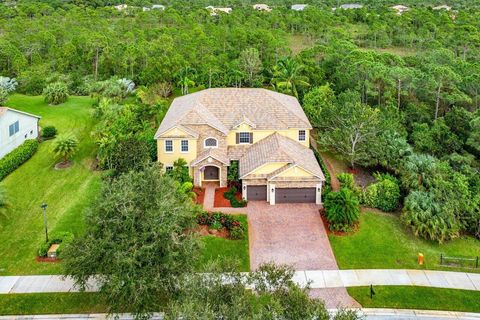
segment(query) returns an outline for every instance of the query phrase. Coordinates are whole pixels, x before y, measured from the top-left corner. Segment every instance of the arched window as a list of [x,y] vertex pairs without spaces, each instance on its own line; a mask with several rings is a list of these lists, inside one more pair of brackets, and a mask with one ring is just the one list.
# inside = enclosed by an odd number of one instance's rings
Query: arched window
[[217,139],[213,138],[209,138],[205,139],[204,143],[204,147],[207,148],[214,148],[218,147],[218,144]]

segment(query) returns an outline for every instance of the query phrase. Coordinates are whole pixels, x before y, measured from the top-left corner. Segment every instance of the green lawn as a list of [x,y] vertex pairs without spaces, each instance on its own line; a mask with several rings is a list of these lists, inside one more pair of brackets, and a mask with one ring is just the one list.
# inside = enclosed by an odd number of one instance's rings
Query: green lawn
[[16,294],[0,295],[0,315],[14,315],[48,314],[71,313],[102,313],[107,311],[106,305],[100,295],[95,293],[44,293],[40,294]]
[[74,157],[74,166],[64,170],[55,170],[53,165],[57,162],[50,150],[51,140],[41,143],[38,151],[33,157],[1,182],[6,191],[11,205],[6,213],[7,217],[0,220],[0,275],[40,274],[59,273],[61,269],[61,264],[39,263],[35,261],[36,252],[39,245],[44,239],[43,221],[40,206],[44,200],[48,205],[47,211],[49,231],[70,231],[76,234],[80,233],[84,229],[83,210],[95,195],[99,187],[99,174],[91,170],[95,147],[90,133],[94,123],[91,106],[92,100],[87,97],[70,97],[67,102],[58,106],[50,106],[44,103],[42,97],[32,97],[20,95],[14,95],[9,98],[7,106],[42,116],[39,126],[54,125],[61,134],[69,132],[75,134],[80,142],[78,153]]
[[[338,263],[341,269],[395,268],[424,269],[440,269],[453,271],[453,268],[439,266],[439,258],[441,253],[451,256],[458,256],[471,257],[480,255],[480,241],[470,237],[459,238],[444,244],[439,244],[415,237],[412,232],[405,228],[396,215],[373,213],[367,212],[361,214],[360,227],[358,231],[351,235],[345,236],[338,236],[330,235],[329,238]],[[425,257],[425,264],[421,268],[417,263],[417,253],[423,253]],[[480,269],[463,269],[463,271],[474,272],[480,272]]]
[[480,312],[480,291],[474,291],[421,287],[401,286],[374,286],[375,294],[373,299],[370,298],[370,287],[352,287],[347,289],[349,294],[365,308],[388,308],[411,309],[436,310],[474,312]]
[[239,271],[250,271],[249,254],[248,231],[247,215],[234,215],[246,229],[245,238],[241,240],[233,240],[225,239],[213,236],[204,236],[202,239],[204,246],[200,260],[200,265],[204,265],[211,261],[218,259],[234,259],[238,263]]

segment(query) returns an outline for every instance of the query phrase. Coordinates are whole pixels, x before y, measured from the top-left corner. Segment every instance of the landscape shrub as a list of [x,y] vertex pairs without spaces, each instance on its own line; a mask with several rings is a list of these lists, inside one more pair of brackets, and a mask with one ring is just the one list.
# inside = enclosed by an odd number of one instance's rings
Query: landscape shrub
[[349,173],[341,173],[337,175],[337,179],[339,180],[341,188],[345,188],[348,189],[353,192],[356,197],[360,200],[361,200],[361,189],[356,186],[353,174]]
[[430,193],[422,191],[412,191],[405,199],[404,208],[401,216],[402,220],[407,226],[411,227],[416,236],[420,236],[424,238],[442,243],[458,236],[460,227],[455,219],[454,213],[438,203]]
[[50,248],[52,244],[59,244],[59,247],[58,247],[56,252],[57,256],[57,258],[61,258],[62,252],[65,247],[73,241],[74,237],[74,235],[70,232],[53,232],[53,233],[49,235],[49,241],[41,244],[38,250],[38,256],[41,257],[46,257],[49,249]]
[[312,149],[317,160],[324,174],[325,178],[325,184],[323,188],[322,189],[322,195],[324,195],[328,194],[331,190],[331,178],[330,173],[327,168],[323,160],[320,155],[316,150],[312,148]]
[[8,175],[29,159],[34,155],[38,148],[39,142],[35,139],[27,140],[21,145],[14,150],[3,157],[0,161],[0,180],[2,180]]
[[362,201],[366,206],[376,208],[386,212],[394,211],[399,206],[400,196],[400,188],[398,179],[388,174],[383,174],[376,173],[374,176],[377,182],[368,186],[363,193],[362,197]]
[[227,229],[230,234],[230,238],[236,240],[243,239],[245,235],[245,228],[241,225],[240,221],[234,218],[233,216],[224,214],[219,212],[211,213],[207,212],[203,212],[197,215],[197,223],[200,225],[206,225],[213,229],[219,230],[223,227]]
[[62,82],[53,82],[55,83],[48,84],[43,91],[44,101],[49,104],[57,105],[65,102],[68,98],[68,88],[66,84]]
[[326,196],[324,204],[326,211],[326,217],[330,225],[330,229],[333,231],[341,231],[346,232],[351,231],[355,223],[359,220],[360,208],[358,199],[352,191],[346,188],[342,188],[339,192],[331,192]]
[[237,208],[244,207],[247,205],[247,201],[242,199],[243,200],[238,200],[236,197],[237,192],[237,188],[235,187],[231,187],[228,191],[224,192],[224,197],[229,200],[232,207]]
[[52,138],[56,136],[57,132],[57,129],[53,126],[47,126],[42,129],[42,137],[46,139]]

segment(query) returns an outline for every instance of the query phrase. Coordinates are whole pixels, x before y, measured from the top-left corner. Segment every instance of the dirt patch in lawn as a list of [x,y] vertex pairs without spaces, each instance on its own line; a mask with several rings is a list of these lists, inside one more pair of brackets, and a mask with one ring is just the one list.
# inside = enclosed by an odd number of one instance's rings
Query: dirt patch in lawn
[[72,162],[70,161],[64,161],[66,162],[62,162],[55,164],[55,168],[56,170],[60,170],[68,168],[72,166]]
[[347,232],[339,231],[334,231],[330,230],[330,225],[326,217],[325,210],[326,209],[321,209],[320,208],[319,213],[328,235],[343,236],[347,236],[351,235],[355,233],[359,230],[359,222],[355,223],[351,231]]
[[[227,187],[223,187],[221,188],[216,188],[215,191],[214,206],[215,208],[226,207],[232,207],[229,200],[224,197],[224,193],[230,189]],[[242,200],[242,196],[241,192],[236,192],[238,193],[234,196],[238,199],[237,200],[241,201]]]
[[201,205],[203,205],[204,201],[205,194],[205,190],[201,188],[194,188],[193,191],[196,195],[195,203]]
[[208,235],[222,238],[229,239],[230,235],[229,231],[225,228],[220,229],[218,230],[214,229],[210,229],[209,226],[205,225],[199,225],[197,229],[194,231],[196,232],[202,236],[208,236]]

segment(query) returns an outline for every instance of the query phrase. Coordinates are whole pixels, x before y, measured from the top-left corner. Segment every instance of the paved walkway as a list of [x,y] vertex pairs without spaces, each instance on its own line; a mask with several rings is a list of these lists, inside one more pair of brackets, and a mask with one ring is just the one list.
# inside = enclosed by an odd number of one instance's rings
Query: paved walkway
[[[429,287],[458,289],[480,291],[480,274],[459,272],[420,270],[386,269],[363,269],[359,270],[318,270],[296,271],[294,277],[294,281],[300,285],[304,285],[309,282],[312,289],[319,289],[340,288],[360,286],[378,285],[397,286],[395,285],[410,286],[422,286]],[[0,294],[31,293],[74,292],[78,292],[78,289],[74,287],[72,280],[58,275],[42,275],[40,276],[6,276],[0,277]],[[95,281],[91,281],[87,291],[92,292],[99,291]]]
[[[363,314],[367,320],[389,320],[393,319],[402,320],[436,320],[440,319],[447,320],[480,320],[480,313],[453,312],[449,311],[414,310],[400,309],[376,309],[366,308],[358,310],[359,314]],[[80,320],[91,319],[100,320],[113,319],[104,313],[102,314],[64,314],[42,315],[29,315],[7,316],[0,316],[0,320],[20,319],[43,320],[54,320],[58,319],[65,320],[82,319]],[[119,319],[127,320],[134,319],[133,315],[127,314],[119,314]],[[154,313],[152,319],[153,320],[159,320],[164,319],[160,313]],[[334,309],[330,309],[329,311],[332,315],[337,311]]]

